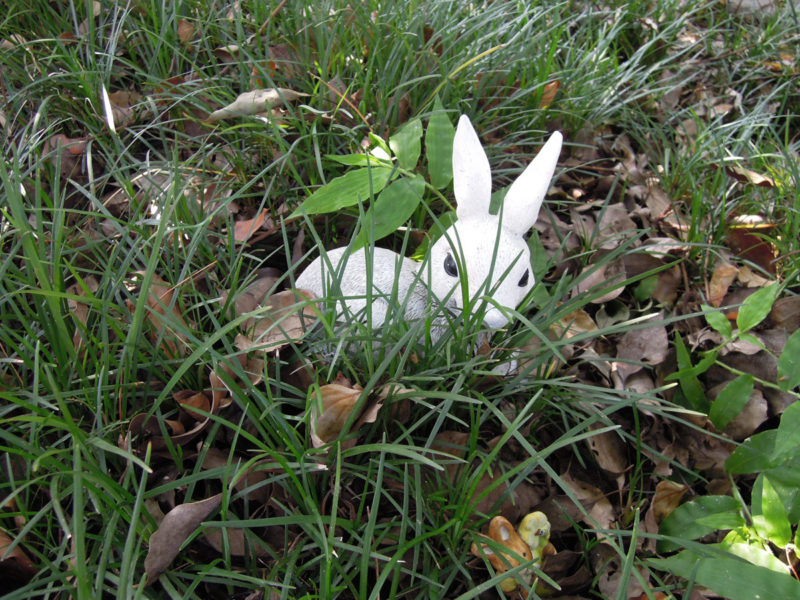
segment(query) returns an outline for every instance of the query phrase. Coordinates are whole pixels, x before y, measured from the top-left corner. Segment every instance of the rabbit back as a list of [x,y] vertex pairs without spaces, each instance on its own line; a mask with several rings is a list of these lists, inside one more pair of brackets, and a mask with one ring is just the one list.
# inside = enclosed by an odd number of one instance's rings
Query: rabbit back
[[371,322],[373,327],[381,327],[390,312],[402,311],[406,320],[419,318],[424,314],[428,295],[427,288],[420,283],[418,273],[419,263],[384,248],[361,249],[349,254],[347,246],[331,250],[312,261],[296,280],[295,287],[310,291],[317,297],[337,298],[336,314],[350,314],[359,320]]

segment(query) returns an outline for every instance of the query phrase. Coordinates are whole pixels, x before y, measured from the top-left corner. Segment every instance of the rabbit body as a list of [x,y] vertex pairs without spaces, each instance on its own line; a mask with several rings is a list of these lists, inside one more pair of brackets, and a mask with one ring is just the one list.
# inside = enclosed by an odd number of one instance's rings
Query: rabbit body
[[384,248],[360,249],[348,255],[347,248],[336,248],[315,259],[296,280],[296,287],[310,291],[319,297],[331,296],[342,298],[336,310],[369,316],[372,326],[379,327],[393,311],[402,310],[403,318],[409,321],[431,316],[439,331],[444,320],[442,311],[483,310],[483,324],[492,330],[507,325],[512,313],[534,285],[529,249],[524,234],[534,225],[554,171],[562,143],[561,133],[555,132],[533,161],[516,180],[507,193],[499,214],[490,215],[491,173],[487,157],[468,118],[462,114],[453,143],[453,173],[457,220],[432,246],[424,260],[419,263]]

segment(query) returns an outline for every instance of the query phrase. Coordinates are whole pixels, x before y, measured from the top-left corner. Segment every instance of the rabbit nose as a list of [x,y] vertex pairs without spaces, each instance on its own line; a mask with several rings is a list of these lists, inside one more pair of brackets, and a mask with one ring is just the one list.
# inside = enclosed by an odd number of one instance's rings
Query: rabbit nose
[[483,321],[489,328],[494,329],[502,327],[508,323],[508,319],[498,308],[494,307],[487,310]]

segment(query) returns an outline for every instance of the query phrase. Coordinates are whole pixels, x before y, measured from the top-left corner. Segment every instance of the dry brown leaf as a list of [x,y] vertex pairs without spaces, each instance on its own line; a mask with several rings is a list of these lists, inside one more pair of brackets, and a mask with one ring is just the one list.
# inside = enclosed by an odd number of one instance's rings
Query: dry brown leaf
[[319,390],[319,397],[310,401],[313,403],[310,416],[311,438],[313,447],[318,448],[332,441],[338,437],[354,409],[363,390],[359,386],[351,387],[333,383],[321,386]]
[[725,170],[727,174],[741,183],[750,184],[761,187],[769,188],[774,187],[775,184],[772,178],[740,166],[726,166]]
[[728,291],[729,287],[738,274],[738,268],[735,266],[725,261],[721,261],[715,267],[709,285],[708,296],[708,300],[711,305],[715,307],[720,307]]
[[657,523],[659,523],[670,514],[679,506],[684,495],[690,489],[687,485],[677,482],[669,480],[661,480],[656,486],[655,494],[652,501],[652,509]]
[[261,382],[264,377],[264,360],[259,357],[251,357],[241,354],[235,357],[244,372],[246,380],[240,379],[230,364],[220,362],[215,369],[209,373],[209,378],[212,396],[222,409],[233,402],[232,395],[236,392],[228,384],[218,371],[226,374],[235,381],[244,389],[254,386]]
[[553,102],[560,87],[560,80],[556,80],[546,84],[543,89],[539,104],[539,108],[542,109],[547,108]]
[[268,555],[270,551],[267,545],[261,540],[254,535],[250,536],[248,545],[246,539],[245,530],[240,528],[215,528],[209,530],[205,537],[205,541],[218,552],[222,553],[225,548],[225,542],[224,538],[227,538],[227,547],[231,555],[239,557],[248,556],[254,556],[262,557]]
[[646,328],[629,330],[621,337],[617,345],[616,360],[612,366],[612,371],[616,373],[619,380],[619,389],[624,389],[628,377],[642,369],[644,363],[653,365],[662,363],[667,355],[669,344],[666,328],[661,324]]
[[236,344],[243,351],[258,350],[264,352],[277,350],[285,345],[302,339],[316,319],[318,312],[314,304],[306,302],[314,298],[313,294],[305,290],[287,290],[272,295],[266,298],[263,303],[264,310],[259,311],[259,315],[245,321],[242,326],[247,325],[246,334],[237,335]]
[[205,414],[196,412],[191,409],[195,408],[207,413],[211,410],[211,404],[212,400],[210,395],[192,390],[183,390],[173,394],[173,398],[178,405],[185,410],[189,417],[199,421],[206,418]]
[[[89,304],[74,298],[68,298],[67,303],[68,307],[78,324],[73,337],[73,345],[77,351],[83,345],[84,337],[84,331],[88,322]],[[66,290],[66,294],[71,296],[86,297],[88,293],[94,295],[99,288],[99,284],[93,276],[89,276],[82,280],[83,285],[76,283],[69,286]]]
[[[584,517],[581,518],[586,524],[593,528],[606,529],[610,529],[616,520],[616,516],[612,505],[610,501],[600,489],[586,482],[575,479],[568,472],[561,475],[561,479],[564,484],[568,486],[576,498],[584,505],[588,512],[590,518]],[[600,531],[597,536],[601,539],[605,536]]]
[[586,292],[591,293],[592,288],[610,289],[602,295],[591,300],[592,304],[602,304],[618,297],[624,290],[625,286],[621,285],[626,278],[625,266],[623,260],[619,260],[611,263],[605,263],[599,266],[593,265],[589,265],[583,269],[578,282],[573,291],[573,297]]
[[56,134],[47,139],[43,146],[43,153],[54,166],[58,166],[62,175],[66,178],[74,178],[80,170],[89,138],[70,138],[63,134]]
[[148,551],[144,563],[146,578],[145,585],[151,585],[167,568],[178,554],[183,543],[221,503],[222,494],[217,494],[207,499],[180,505],[168,512],[150,538]]
[[284,88],[271,88],[269,89],[259,89],[240,94],[232,103],[211,113],[206,119],[207,122],[215,122],[233,117],[246,116],[262,113],[282,103],[287,103],[302,97],[309,96],[307,94]]
[[[594,434],[586,440],[588,445],[600,468],[613,477],[617,479],[620,489],[624,483],[624,475],[630,467],[627,455],[626,447],[618,434],[612,430]],[[603,428],[601,424],[595,423],[588,428],[593,431]]]
[[184,19],[179,19],[177,27],[177,33],[179,41],[184,45],[189,45],[194,37],[194,26],[188,21]]
[[0,582],[2,582],[0,588],[7,592],[26,585],[33,577],[38,571],[20,545],[15,546],[12,550],[8,551],[8,549],[14,541],[8,533],[0,528]]
[[111,106],[111,114],[113,121],[115,127],[126,127],[136,122],[138,116],[135,108],[142,100],[142,96],[135,92],[121,91],[117,91],[108,94],[108,98]]
[[262,209],[254,218],[250,219],[237,221],[234,226],[234,241],[241,243],[248,241],[253,234],[261,227],[264,222],[265,218],[268,213],[268,209]]
[[[175,288],[170,286],[158,275],[154,275],[148,292],[147,303],[150,309],[147,313],[147,317],[154,329],[154,337],[158,337],[163,333],[162,341],[167,348],[168,354],[172,357],[184,357],[189,345],[189,340],[183,330],[189,330],[189,327],[184,319],[177,303],[174,299]],[[144,272],[137,272],[137,276],[144,277]],[[167,318],[167,311],[171,312]]]

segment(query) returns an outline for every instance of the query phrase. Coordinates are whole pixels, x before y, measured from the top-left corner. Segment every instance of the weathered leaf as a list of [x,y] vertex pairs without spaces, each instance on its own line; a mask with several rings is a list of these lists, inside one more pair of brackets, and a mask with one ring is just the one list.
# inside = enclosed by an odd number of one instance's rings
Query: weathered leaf
[[401,177],[390,184],[380,193],[375,202],[371,204],[365,214],[363,226],[354,243],[355,248],[363,247],[369,243],[370,239],[377,240],[390,234],[406,223],[419,205],[423,195],[425,186],[424,179],[417,174],[412,177]]
[[441,189],[449,185],[453,178],[452,155],[455,130],[437,95],[433,107],[433,111],[430,117],[425,137],[426,157],[430,182],[436,189]]
[[319,390],[319,399],[312,398],[312,408],[310,418],[312,446],[319,447],[330,442],[338,437],[352,413],[363,390],[359,386],[351,387],[334,383],[321,386]]
[[207,122],[214,122],[233,117],[253,115],[264,112],[282,103],[287,103],[308,95],[307,94],[284,88],[272,88],[268,89],[259,89],[240,94],[232,103],[211,113],[206,119]]
[[728,291],[729,287],[738,274],[738,268],[730,263],[724,261],[717,264],[714,269],[709,285],[708,299],[711,305],[718,308],[722,303]]
[[355,205],[360,201],[365,202],[378,193],[386,186],[392,173],[392,169],[385,167],[355,169],[339,177],[334,178],[330,182],[314,191],[288,218],[294,218],[305,214],[310,215],[334,212],[347,207]]
[[800,328],[790,335],[778,359],[778,384],[783,391],[788,391],[800,386]]
[[395,155],[401,168],[409,170],[413,170],[416,166],[421,153],[422,124],[420,118],[415,118],[403,125],[389,140],[389,145],[392,151]]
[[177,506],[167,513],[157,529],[150,538],[148,552],[144,562],[144,568],[146,576],[145,586],[152,584],[158,577],[168,567],[179,552],[181,547],[186,540],[200,525],[221,503],[222,494],[217,494],[207,499]]
[[236,336],[236,344],[241,350],[248,351],[253,350],[272,351],[292,342],[302,339],[312,323],[316,321],[316,309],[307,301],[313,299],[313,294],[304,290],[286,290],[272,295],[263,300],[263,306],[253,318],[245,321],[242,325],[245,330],[245,334]]
[[750,399],[753,392],[754,382],[752,375],[748,374],[743,374],[730,382],[718,395],[712,404],[709,413],[709,418],[717,429],[721,430],[737,416],[744,408]]
[[741,333],[748,331],[764,320],[769,313],[776,298],[780,287],[776,283],[758,290],[749,296],[740,307],[737,318],[737,325]]
[[[175,357],[184,355],[189,344],[187,335],[182,331],[190,330],[183,317],[177,302],[173,300],[175,288],[170,286],[158,276],[154,275],[148,294],[147,304],[151,309],[148,313],[148,319],[152,324],[155,331],[163,333],[163,342],[167,347],[171,356]],[[166,311],[170,312],[168,317]]]

